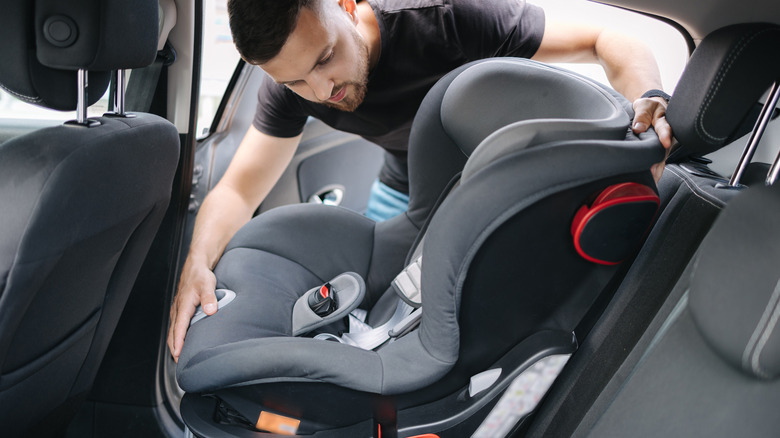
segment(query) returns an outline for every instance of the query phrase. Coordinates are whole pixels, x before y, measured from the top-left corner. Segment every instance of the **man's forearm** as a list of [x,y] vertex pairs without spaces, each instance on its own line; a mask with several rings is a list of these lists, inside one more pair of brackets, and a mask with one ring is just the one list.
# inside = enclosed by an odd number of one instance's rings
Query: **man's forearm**
[[653,54],[647,46],[637,39],[610,29],[604,29],[599,36],[596,43],[596,57],[604,69],[608,79],[614,88],[632,102],[641,97],[643,93],[651,89],[662,89],[661,76]]
[[242,198],[230,190],[217,185],[207,196],[202,205],[196,219],[192,240],[187,258],[195,263],[202,264],[213,270],[232,236],[250,219],[256,207],[251,206],[245,203]]

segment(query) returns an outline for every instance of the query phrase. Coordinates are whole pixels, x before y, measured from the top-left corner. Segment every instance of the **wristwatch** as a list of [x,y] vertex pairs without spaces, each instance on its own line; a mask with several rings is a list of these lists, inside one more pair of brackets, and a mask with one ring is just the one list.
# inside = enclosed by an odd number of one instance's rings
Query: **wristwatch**
[[661,97],[664,99],[668,102],[670,100],[671,96],[662,90],[658,89],[652,89],[647,91],[640,97],[643,98]]

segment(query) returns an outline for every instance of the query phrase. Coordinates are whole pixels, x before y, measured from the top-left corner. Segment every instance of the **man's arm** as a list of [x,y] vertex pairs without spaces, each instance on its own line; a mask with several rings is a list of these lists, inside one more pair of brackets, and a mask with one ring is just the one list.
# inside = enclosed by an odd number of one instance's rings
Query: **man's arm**
[[212,271],[229,241],[238,229],[251,219],[253,213],[270,191],[292,159],[301,137],[285,138],[271,137],[250,126],[224,176],[204,200],[196,219],[191,246],[181,274],[177,293],[174,298],[170,313],[171,320],[167,342],[174,359],[178,360],[190,321],[198,305],[202,305],[204,312],[209,315],[214,314],[217,309],[215,293],[216,279]]
[[[662,89],[659,70],[653,55],[647,46],[635,38],[611,29],[577,23],[547,20],[541,45],[532,59],[544,62],[589,62],[601,64],[612,86],[633,103],[635,116],[632,128],[635,133],[643,132],[653,126],[663,146],[668,150],[672,143],[672,131],[665,118],[665,114],[667,102],[661,97],[641,98],[642,94],[651,89]],[[653,174],[657,180],[663,170],[663,162],[653,166]]]

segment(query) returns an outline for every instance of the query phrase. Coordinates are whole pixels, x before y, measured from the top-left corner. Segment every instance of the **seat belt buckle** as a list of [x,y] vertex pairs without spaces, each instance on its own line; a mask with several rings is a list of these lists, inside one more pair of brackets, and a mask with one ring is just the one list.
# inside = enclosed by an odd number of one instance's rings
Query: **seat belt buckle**
[[334,312],[338,306],[336,295],[333,291],[330,283],[327,282],[321,286],[318,291],[309,295],[307,300],[310,308],[315,314],[321,317],[324,317]]
[[361,303],[365,295],[365,282],[358,274],[351,272],[346,272],[321,285],[308,290],[300,296],[293,306],[292,317],[292,336],[302,336],[318,328],[335,322],[339,319],[344,318]]

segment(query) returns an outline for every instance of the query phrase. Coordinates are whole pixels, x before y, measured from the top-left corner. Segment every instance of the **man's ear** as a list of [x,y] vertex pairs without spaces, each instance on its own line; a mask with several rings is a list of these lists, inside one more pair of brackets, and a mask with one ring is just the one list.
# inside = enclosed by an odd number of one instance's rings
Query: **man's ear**
[[352,18],[357,24],[357,17],[356,0],[337,0],[338,3],[341,8],[343,8]]

